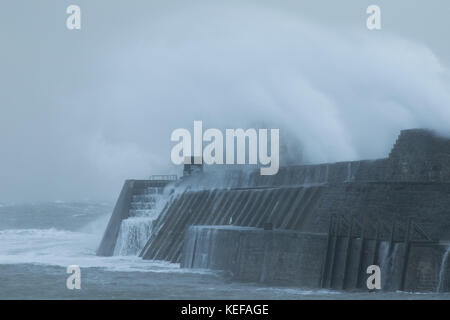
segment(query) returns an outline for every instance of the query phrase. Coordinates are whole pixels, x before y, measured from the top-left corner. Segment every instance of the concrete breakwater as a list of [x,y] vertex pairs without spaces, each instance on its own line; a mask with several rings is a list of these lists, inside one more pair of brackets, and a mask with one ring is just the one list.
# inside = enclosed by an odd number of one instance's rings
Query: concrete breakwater
[[[286,230],[264,230],[260,228],[225,226],[191,226],[186,233],[181,261],[181,266],[185,268],[198,268],[227,271],[234,280],[271,284],[297,286],[308,288],[320,288],[344,290],[366,290],[367,270],[368,265],[379,265],[381,270],[381,287],[383,291],[438,292],[449,291],[449,272],[446,260],[447,246],[437,243],[411,243],[408,255],[405,255],[405,243],[399,241],[391,242],[355,237],[350,244],[347,237],[335,237],[331,251],[328,247],[328,234],[290,231]],[[406,269],[402,269],[406,262]]]
[[183,245],[184,234],[189,226],[198,224],[209,225],[220,225],[232,223],[237,226],[245,226],[262,227],[267,221],[274,221],[276,227],[295,229],[301,229],[307,219],[311,218],[311,214],[318,203],[317,200],[324,187],[316,186],[314,187],[293,187],[250,189],[218,189],[198,191],[187,191],[176,197],[167,211],[163,212],[155,222],[156,227],[141,253],[144,259],[168,260],[174,262],[180,262],[181,253]]
[[[167,260],[179,263],[184,234],[190,225],[222,225],[231,223],[236,226],[263,227],[264,223],[272,223],[275,229],[320,233],[327,233],[332,214],[363,221],[364,215],[374,221],[380,220],[390,224],[395,220],[406,224],[408,217],[412,217],[426,233],[431,235],[436,239],[450,239],[450,233],[450,196],[450,184],[408,183],[352,183],[306,187],[302,186],[254,189],[219,189],[196,191],[187,191],[174,197],[169,208],[163,211],[155,222],[156,227],[141,254],[142,258],[149,259]],[[370,233],[374,236],[374,230],[369,230]],[[384,229],[384,233],[390,232]]]
[[183,256],[181,266],[185,268],[199,268],[228,271],[237,280],[256,282],[295,285],[300,285],[306,287],[320,287],[321,269],[326,249],[326,235],[274,230],[268,232],[258,228],[226,226],[191,226],[185,236]]
[[[450,140],[436,136],[428,130],[406,130],[401,132],[388,158],[328,164],[281,167],[276,176],[261,176],[258,171],[228,170],[204,172],[175,181],[161,181],[157,189],[164,195],[160,209],[152,221],[147,241],[139,254],[143,259],[165,260],[180,263],[184,266],[229,270],[238,280],[277,283],[288,283],[289,278],[295,279],[295,286],[326,287],[341,289],[361,289],[366,278],[365,269],[369,262],[380,265],[384,290],[435,291],[449,291],[448,269],[450,264],[444,261],[450,238]],[[99,255],[111,255],[117,252],[116,243],[122,221],[129,218],[133,200],[154,182],[133,180],[126,182],[98,251]],[[344,221],[337,234],[329,231],[335,216]],[[310,270],[306,260],[314,261],[314,270]],[[306,276],[294,275],[289,269],[293,268]],[[273,227],[272,232],[262,229],[267,223]],[[267,243],[271,239],[271,251],[261,244]],[[149,209],[151,204],[142,203],[138,205]],[[282,270],[274,275],[265,270]],[[240,251],[249,253],[240,258]],[[144,203],[150,198],[141,197]]]

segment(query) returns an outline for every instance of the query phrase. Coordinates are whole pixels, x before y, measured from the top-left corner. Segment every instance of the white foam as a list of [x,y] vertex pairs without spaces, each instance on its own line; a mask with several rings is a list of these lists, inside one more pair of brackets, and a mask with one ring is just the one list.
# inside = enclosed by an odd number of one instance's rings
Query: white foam
[[114,256],[138,255],[147,242],[151,235],[154,220],[157,219],[162,210],[164,205],[166,202],[166,198],[158,194],[158,188],[154,187],[149,187],[147,190],[147,194],[139,195],[139,197],[144,197],[146,200],[133,201],[131,204],[133,209],[129,210],[130,217],[126,219],[122,220],[114,251]]
[[133,255],[137,255],[145,245],[151,234],[152,228],[152,224],[154,219],[145,217],[132,217],[122,221],[114,252],[114,256]]
[[97,257],[95,253],[98,243],[98,235],[86,232],[74,232],[54,229],[13,229],[0,231],[0,264],[35,264],[52,265],[66,267],[73,264],[78,265],[82,268],[89,268],[93,267],[104,268],[110,271],[123,271],[127,272],[136,271],[140,272],[185,273],[206,273],[213,274],[214,272],[203,270],[193,270],[181,269],[179,264],[171,263],[163,261],[154,261],[144,260],[135,256]]
[[303,295],[338,295],[342,293],[342,292],[331,290],[324,289],[312,290],[297,288],[282,288],[272,287],[269,287],[265,288],[259,288],[255,290],[258,291],[268,291],[273,292],[276,294],[282,294]]
[[443,256],[440,268],[439,277],[438,279],[437,292],[441,292],[444,288],[443,289],[446,274],[447,268],[448,259],[450,251],[450,246],[449,246]]

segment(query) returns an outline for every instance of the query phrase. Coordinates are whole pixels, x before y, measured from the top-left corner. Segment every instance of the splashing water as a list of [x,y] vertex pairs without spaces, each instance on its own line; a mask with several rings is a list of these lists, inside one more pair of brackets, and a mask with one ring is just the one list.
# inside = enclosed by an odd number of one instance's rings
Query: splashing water
[[145,217],[140,218],[133,217],[122,221],[116,246],[114,251],[114,255],[122,256],[125,255],[136,255],[139,251],[145,244],[151,233],[153,220]]
[[134,196],[129,213],[130,217],[122,221],[114,252],[115,256],[137,255],[145,245],[151,234],[154,220],[158,217],[162,209],[164,197],[157,193],[157,188],[150,187],[145,195]]
[[437,292],[442,292],[444,288],[444,284],[447,266],[448,262],[448,258],[450,251],[450,246],[448,246],[446,251],[443,256],[440,268],[439,278],[437,288]]

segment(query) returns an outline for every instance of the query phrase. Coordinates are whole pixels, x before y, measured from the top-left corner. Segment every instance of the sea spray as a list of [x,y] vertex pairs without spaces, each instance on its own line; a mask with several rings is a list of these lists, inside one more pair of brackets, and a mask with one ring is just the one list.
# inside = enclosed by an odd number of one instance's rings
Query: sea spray
[[391,248],[389,242],[383,242],[380,246],[380,265],[382,272],[382,287],[385,292],[391,290],[397,286],[395,282],[397,273],[395,267],[398,256],[399,244],[397,243],[393,244]]
[[446,251],[443,256],[440,268],[438,283],[437,288],[437,292],[443,292],[444,286],[446,279],[446,273],[448,261],[448,258],[450,250],[450,246],[448,246]]
[[150,187],[145,195],[134,196],[130,211],[129,210],[130,217],[122,221],[121,224],[114,252],[115,257],[116,256],[138,255],[150,237],[153,227],[153,221],[157,219],[163,208],[165,197],[157,193],[157,188]]

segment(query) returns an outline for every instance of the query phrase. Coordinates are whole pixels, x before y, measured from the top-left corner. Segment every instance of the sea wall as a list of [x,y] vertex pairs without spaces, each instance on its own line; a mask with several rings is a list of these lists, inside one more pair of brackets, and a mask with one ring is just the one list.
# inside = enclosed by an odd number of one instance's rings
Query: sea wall
[[[431,291],[448,287],[448,264],[443,262],[449,254],[440,243],[450,240],[450,139],[439,137],[429,130],[403,130],[399,136],[388,158],[384,159],[281,167],[278,173],[272,176],[261,176],[259,170],[207,170],[170,183],[172,192],[158,217],[152,223],[151,234],[139,255],[143,258],[178,262],[188,267],[200,267],[229,270],[237,279],[268,282],[273,281],[283,283],[286,273],[292,277],[288,267],[282,276],[251,269],[261,262],[269,269],[275,258],[301,265],[305,254],[312,252],[306,249],[299,253],[288,243],[296,243],[307,248],[309,239],[319,234],[327,234],[333,217],[341,217],[348,221],[355,221],[356,235],[349,237],[335,236],[332,240],[331,258],[327,255],[325,260],[334,262],[323,264],[325,275],[321,280],[324,287],[347,289],[364,287],[362,270],[369,262],[384,265],[383,287],[390,290]],[[129,180],[124,186],[98,251],[98,255],[112,255],[121,221],[129,217],[132,199],[140,194],[149,182]],[[310,281],[297,279],[299,283],[315,287],[317,282],[315,274]],[[261,228],[268,222],[275,230],[262,232]],[[271,251],[266,247],[257,247],[262,243],[276,243]],[[319,250],[310,259],[320,260],[324,252]],[[315,240],[314,245],[320,246],[321,240]],[[235,251],[248,253],[242,257]],[[239,240],[233,245],[237,233]],[[206,230],[199,226],[209,226]]]
[[239,189],[219,189],[195,191],[186,191],[180,194],[174,194],[169,201],[170,205],[166,207],[155,222],[154,230],[149,240],[140,255],[145,259],[168,260],[174,262],[179,262],[183,245],[183,236],[189,226],[194,225],[222,225],[231,224],[239,226],[261,227],[267,222],[271,222],[276,228],[296,230],[302,230],[305,222],[315,218],[312,217],[324,187],[320,186],[299,186],[293,187]]
[[192,226],[186,231],[182,263],[182,267],[189,268],[203,268],[228,271],[236,280],[274,284],[293,285],[301,285],[305,287],[319,287],[321,276],[321,268],[327,243],[325,234],[314,234],[275,230],[269,231],[255,228],[228,226]]
[[181,267],[220,270],[228,272],[234,280],[280,285],[297,286],[304,288],[318,288],[356,290],[367,290],[367,267],[371,265],[379,265],[381,273],[381,290],[386,291],[429,292],[450,291],[450,281],[449,244],[438,243],[412,242],[408,251],[404,242],[377,241],[372,239],[337,237],[329,237],[328,234],[277,230],[264,230],[260,228],[229,226],[190,226],[185,233]]
[[[167,260],[179,263],[183,242],[183,236],[190,225],[222,225],[231,223],[236,226],[255,227],[261,228],[267,222],[272,223],[275,229],[320,233],[327,233],[332,215],[353,218],[361,223],[366,218],[373,224],[378,221],[383,222],[378,231],[384,239],[390,234],[390,227],[393,222],[397,223],[395,240],[403,241],[408,219],[412,218],[421,228],[423,232],[435,240],[450,240],[450,183],[370,182],[351,182],[330,185],[239,189],[219,189],[195,191],[187,191],[173,196],[170,203],[155,222],[154,231],[140,255],[145,259]],[[366,231],[368,237],[375,237],[375,226],[373,225]],[[417,231],[413,236],[415,240],[424,240]]]

